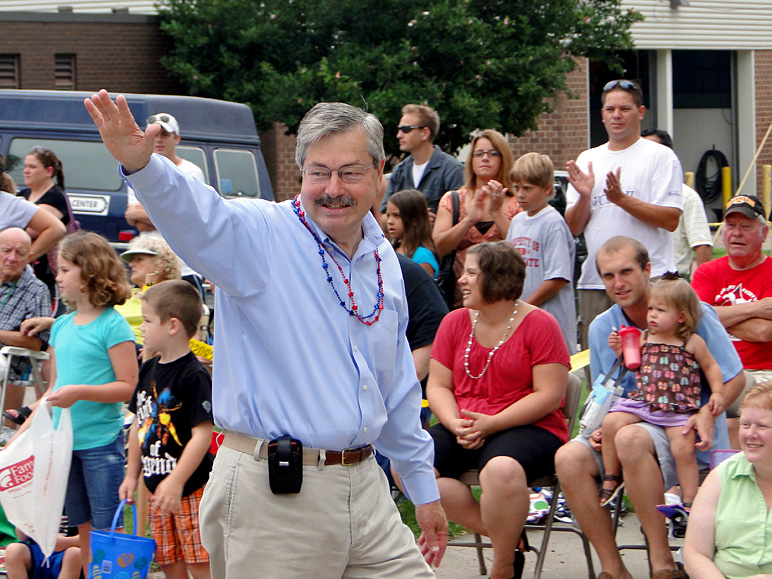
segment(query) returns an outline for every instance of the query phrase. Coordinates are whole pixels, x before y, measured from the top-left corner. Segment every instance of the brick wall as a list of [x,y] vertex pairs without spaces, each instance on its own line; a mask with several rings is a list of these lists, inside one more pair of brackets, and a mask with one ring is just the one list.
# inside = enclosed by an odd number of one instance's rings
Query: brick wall
[[286,135],[286,125],[276,122],[271,130],[260,133],[263,153],[273,188],[276,201],[282,201],[293,197],[300,192],[300,177],[299,170],[295,162],[295,148],[296,140],[295,135]]
[[[757,50],[755,53],[756,129],[755,148],[759,146],[767,130],[772,122],[772,50]],[[758,158],[756,166],[757,186],[757,192],[761,196],[762,188],[762,165],[772,165],[772,134],[768,138]],[[743,174],[747,167],[742,169]]]
[[155,18],[105,15],[100,19],[52,14],[34,15],[35,20],[9,19],[0,12],[0,54],[19,54],[19,89],[54,89],[54,60],[57,53],[75,54],[75,90],[93,91],[106,87],[112,92],[183,94],[180,86],[167,77],[166,70],[159,64],[159,58],[169,52],[170,41],[162,35]]
[[579,66],[575,71],[568,75],[567,82],[569,88],[577,98],[572,99],[562,96],[553,102],[554,112],[540,116],[538,131],[529,131],[521,138],[509,137],[509,141],[516,159],[523,154],[534,151],[550,156],[557,170],[564,170],[567,161],[575,159],[583,151],[588,148],[589,138],[588,111],[587,59],[578,59]]

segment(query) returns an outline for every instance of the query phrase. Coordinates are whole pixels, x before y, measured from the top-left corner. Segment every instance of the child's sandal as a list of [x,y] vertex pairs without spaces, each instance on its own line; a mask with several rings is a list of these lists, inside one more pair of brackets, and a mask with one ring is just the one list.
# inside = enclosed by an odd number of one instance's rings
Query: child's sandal
[[601,488],[599,492],[600,504],[601,507],[605,507],[610,503],[618,496],[619,496],[625,485],[622,475],[604,474],[603,481],[614,481],[618,483],[614,489]]

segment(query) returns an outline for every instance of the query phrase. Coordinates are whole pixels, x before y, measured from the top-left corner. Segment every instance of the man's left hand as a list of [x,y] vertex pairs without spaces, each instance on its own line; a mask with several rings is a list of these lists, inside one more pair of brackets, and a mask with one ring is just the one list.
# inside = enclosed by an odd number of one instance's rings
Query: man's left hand
[[690,430],[694,429],[701,440],[695,444],[696,449],[704,451],[710,450],[712,446],[714,431],[714,422],[715,418],[707,407],[703,407],[699,412],[689,417],[682,433],[687,434]]
[[416,519],[422,531],[418,541],[422,553],[426,561],[430,566],[439,567],[447,545],[448,531],[448,525],[447,518],[439,500],[429,503],[415,506]]
[[622,190],[620,181],[621,171],[621,167],[618,167],[616,172],[610,172],[607,174],[606,185],[604,192],[610,202],[618,205],[620,200],[622,200],[625,196]]

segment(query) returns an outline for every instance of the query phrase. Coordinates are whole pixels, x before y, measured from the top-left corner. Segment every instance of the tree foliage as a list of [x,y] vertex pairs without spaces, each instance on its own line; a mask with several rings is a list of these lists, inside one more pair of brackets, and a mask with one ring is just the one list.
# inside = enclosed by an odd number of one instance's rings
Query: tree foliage
[[341,101],[361,106],[378,116],[386,127],[388,152],[399,152],[394,134],[402,106],[408,102],[428,104],[438,111],[443,122],[436,142],[450,152],[466,143],[472,130],[491,127],[517,136],[537,127],[538,115],[551,110],[551,99],[567,91],[566,74],[578,66],[573,56],[584,56],[616,64],[616,51],[632,48],[630,26],[643,17],[634,11],[622,9],[620,0],[430,0],[419,8],[415,2],[402,0],[168,0],[159,9],[163,30],[173,38],[174,50],[162,61],[192,94],[249,103],[263,129],[276,120],[285,123],[293,133],[306,111],[319,101]]

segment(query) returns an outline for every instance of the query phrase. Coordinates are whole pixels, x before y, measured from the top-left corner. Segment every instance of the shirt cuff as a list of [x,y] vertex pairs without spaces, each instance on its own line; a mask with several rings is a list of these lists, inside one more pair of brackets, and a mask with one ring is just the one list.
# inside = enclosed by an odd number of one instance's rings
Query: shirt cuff
[[440,497],[433,469],[428,472],[415,475],[408,479],[402,479],[405,494],[415,505],[425,504],[439,500]]

